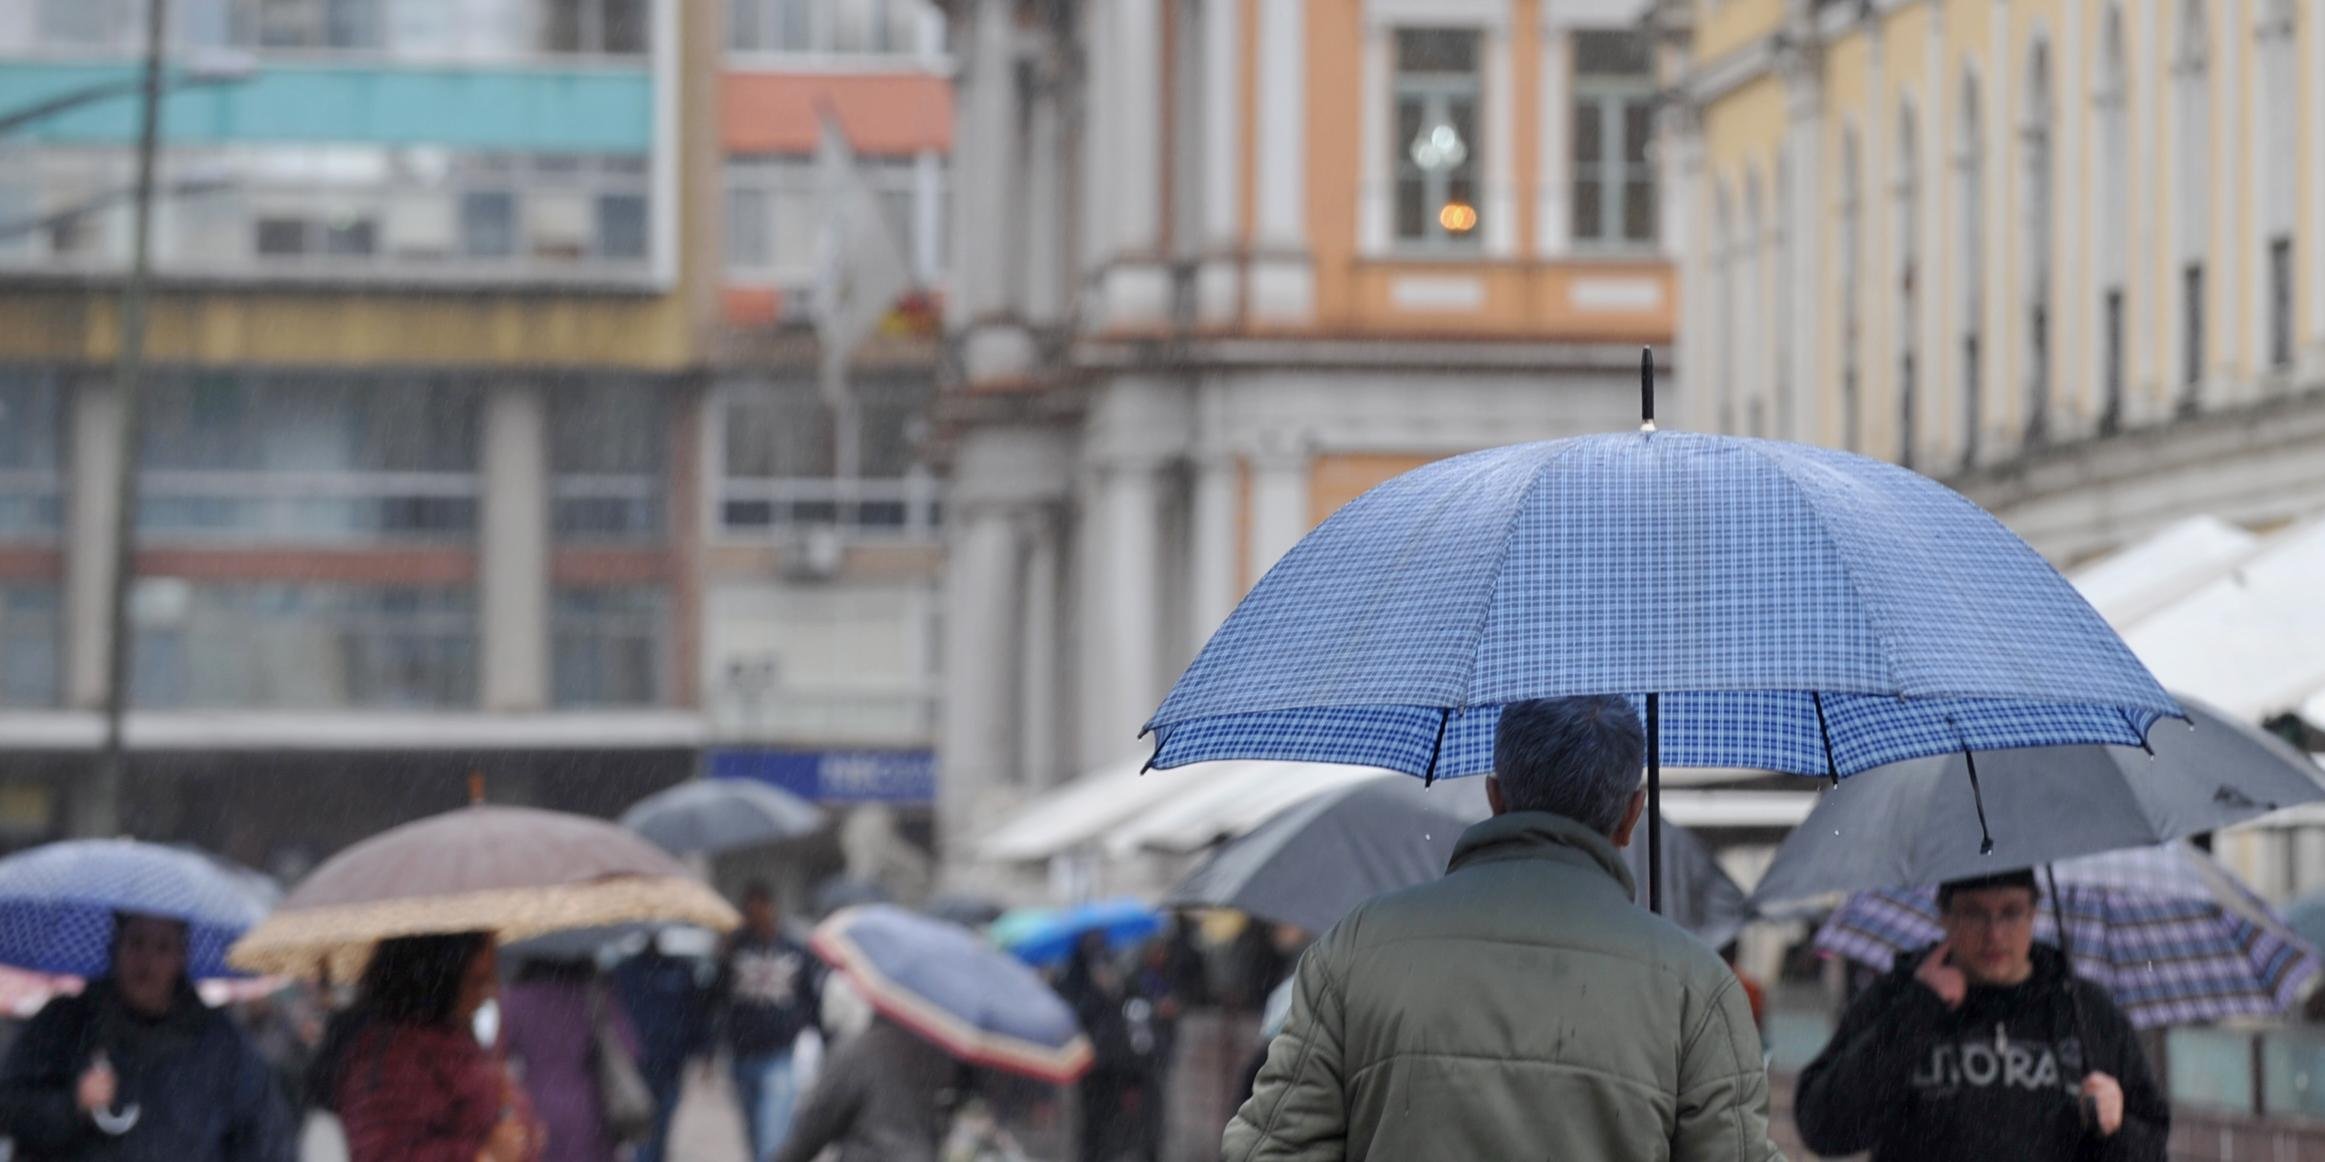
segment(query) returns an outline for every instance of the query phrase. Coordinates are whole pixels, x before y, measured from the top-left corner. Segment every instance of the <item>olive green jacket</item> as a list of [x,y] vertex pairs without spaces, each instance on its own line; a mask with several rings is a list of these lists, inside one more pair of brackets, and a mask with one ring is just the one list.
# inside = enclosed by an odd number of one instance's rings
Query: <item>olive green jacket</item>
[[1274,1041],[1253,1094],[1225,1131],[1226,1162],[1354,1160],[1511,1159],[1761,1162],[1782,1157],[1767,1138],[1767,1085],[1756,1028],[1734,973],[1709,950],[1632,900],[1633,885],[1614,845],[1577,822],[1547,813],[1523,812],[1478,823],[1461,838],[1447,875],[1436,882],[1370,901],[1345,918],[1301,958],[1288,1025]]

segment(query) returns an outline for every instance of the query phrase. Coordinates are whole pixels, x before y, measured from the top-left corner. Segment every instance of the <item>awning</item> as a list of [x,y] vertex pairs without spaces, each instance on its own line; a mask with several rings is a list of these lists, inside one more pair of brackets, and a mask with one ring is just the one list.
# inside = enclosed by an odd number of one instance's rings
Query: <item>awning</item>
[[1165,801],[1197,792],[1208,783],[1230,775],[1240,763],[1199,764],[1174,770],[1140,773],[1147,756],[1143,753],[1089,772],[1031,800],[1007,822],[974,845],[980,858],[998,862],[1039,861],[1091,842],[1117,824]]
[[2075,571],[2070,580],[2098,612],[2121,633],[2234,568],[2261,547],[2261,537],[2209,515],[2188,518]]
[[2299,526],[2270,538],[2239,564],[2129,628],[2124,639],[2164,686],[2202,699],[2239,718],[2255,721],[2302,706],[2325,689],[2325,585],[2325,520]]
[[[1663,815],[1670,823],[1694,830],[1743,829],[1781,829],[1794,827],[1805,820],[1818,801],[1820,791],[1666,790],[1661,797]],[[1645,842],[1642,835],[1635,842]]]
[[[673,711],[595,711],[566,713],[258,712],[138,712],[124,722],[124,745],[132,751],[211,751],[294,750],[332,752],[427,752],[513,750],[683,750],[703,746],[709,734],[700,714]],[[92,752],[103,744],[103,716],[90,711],[27,711],[0,713],[0,752]]]
[[[1108,855],[1121,858],[1145,849],[1181,854],[1195,853],[1217,842],[1245,834],[1283,810],[1336,787],[1385,775],[1402,779],[1411,776],[1369,767],[1291,762],[1249,761],[1217,764],[1228,771],[1111,829],[1103,839]],[[1150,779],[1168,772],[1155,772]]]

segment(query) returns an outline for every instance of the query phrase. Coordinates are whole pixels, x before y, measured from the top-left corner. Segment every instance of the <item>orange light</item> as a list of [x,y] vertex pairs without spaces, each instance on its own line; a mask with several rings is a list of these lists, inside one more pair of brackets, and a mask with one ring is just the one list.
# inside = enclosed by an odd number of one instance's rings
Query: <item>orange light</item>
[[1447,231],[1454,234],[1466,234],[1478,225],[1478,213],[1474,207],[1464,202],[1454,201],[1446,204],[1441,208],[1439,218],[1440,225]]

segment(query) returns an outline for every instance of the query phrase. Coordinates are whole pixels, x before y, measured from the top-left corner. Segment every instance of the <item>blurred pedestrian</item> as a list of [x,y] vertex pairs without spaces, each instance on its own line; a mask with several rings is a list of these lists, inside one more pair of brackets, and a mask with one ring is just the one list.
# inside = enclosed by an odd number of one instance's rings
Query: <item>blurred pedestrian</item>
[[269,1064],[295,1121],[301,1118],[313,1103],[306,1090],[306,1078],[321,1038],[322,1024],[316,1014],[313,1002],[302,986],[292,985],[242,1005],[239,1020],[254,1047]]
[[825,1059],[816,1081],[800,1105],[789,1135],[775,1155],[774,1162],[813,1162],[826,1148],[836,1148],[837,1162],[934,1162],[948,1126],[952,1101],[964,1069],[935,1046],[884,1017],[874,1017],[862,1031],[839,1043]]
[[341,1119],[351,1162],[539,1162],[545,1135],[517,1079],[480,1042],[476,1030],[477,1015],[497,994],[498,957],[492,936],[482,932],[395,938],[378,943],[364,972],[354,1004],[330,1022],[308,1090]]
[[298,1135],[271,1069],[227,1015],[206,1007],[186,976],[188,928],[181,921],[149,916],[116,916],[109,975],[94,981],[79,995],[51,1000],[25,1027],[0,1065],[0,1133],[14,1140],[17,1160],[93,1160],[97,1162],[293,1162]]
[[806,948],[782,933],[771,889],[760,881],[747,885],[743,897],[744,925],[728,941],[713,990],[713,1006],[721,1036],[731,1056],[731,1068],[752,1159],[764,1162],[788,1136],[798,1093],[795,1054],[802,1036],[815,1027],[820,971]]
[[1129,1025],[1132,1048],[1143,1061],[1138,1104],[1131,1112],[1135,1137],[1133,1155],[1147,1162],[1160,1162],[1164,1152],[1167,1096],[1176,1051],[1178,1022],[1184,1010],[1178,990],[1182,979],[1174,959],[1174,945],[1168,937],[1160,937],[1143,945],[1138,964],[1129,976],[1123,1014]]
[[1223,1150],[1228,1162],[1299,1158],[1564,1158],[1760,1162],[1781,1157],[1766,1137],[1767,1083],[1748,1007],[1737,979],[1714,954],[1674,925],[1638,906],[1622,854],[1644,810],[1644,733],[1627,699],[1605,695],[1511,703],[1500,711],[1487,798],[1494,817],[1465,831],[1443,879],[1362,904],[1300,957],[1286,1027],[1275,1039],[1255,1091],[1227,1128]]
[[614,1162],[620,1142],[608,1121],[605,1097],[600,1090],[597,1054],[606,1047],[599,1028],[604,1025],[614,1048],[634,1064],[640,1054],[639,1039],[628,1018],[599,979],[594,961],[586,959],[533,959],[522,965],[501,1003],[502,1045],[546,1131],[543,1162]]
[[640,1042],[640,1070],[655,1099],[656,1116],[646,1138],[639,1143],[632,1162],[664,1162],[672,1118],[682,1095],[685,1064],[704,1050],[705,990],[701,964],[694,958],[671,954],[668,933],[657,933],[640,952],[622,962],[612,973],[614,992]]
[[2162,1162],[2169,1133],[2169,1113],[2132,1027],[2101,986],[2074,977],[2063,953],[2032,940],[2040,894],[2032,871],[2015,871],[1944,884],[1938,896],[1945,941],[1898,957],[1895,968],[1855,999],[1826,1047],[1801,1075],[1794,1110],[1804,1143],[1822,1155],[1846,1155],[1870,1150],[1874,1162],[2000,1157],[2030,1160],[2104,1159],[2108,1162]]
[[1150,1065],[1148,1055],[1141,1052],[1126,1010],[1125,980],[1112,960],[1104,934],[1092,931],[1080,937],[1056,988],[1073,1009],[1093,1049],[1093,1064],[1077,1083],[1077,1138],[1080,1162],[1114,1162],[1139,1150],[1141,1106]]

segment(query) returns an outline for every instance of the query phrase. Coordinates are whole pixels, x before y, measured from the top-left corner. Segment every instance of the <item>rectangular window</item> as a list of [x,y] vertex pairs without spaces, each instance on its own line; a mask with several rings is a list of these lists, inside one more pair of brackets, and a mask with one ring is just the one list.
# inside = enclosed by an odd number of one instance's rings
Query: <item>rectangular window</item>
[[64,395],[59,377],[48,372],[0,369],[0,541],[51,541],[62,529],[62,488],[60,450],[66,441]]
[[647,251],[647,223],[646,200],[643,194],[600,194],[596,201],[596,231],[598,257],[611,260],[635,260],[645,258]]
[[516,254],[517,229],[515,197],[506,191],[473,191],[462,195],[460,210],[462,249],[466,256],[484,258],[506,258]]
[[55,706],[59,697],[59,662],[62,607],[60,589],[55,583],[13,582],[0,583],[0,706],[16,708]]
[[1479,173],[1482,144],[1478,128],[1482,89],[1479,61],[1479,35],[1473,31],[1436,29],[1397,31],[1393,129],[1395,136],[1388,144],[1395,161],[1395,237],[1402,243],[1445,249],[1472,250],[1480,243]]
[[553,700],[560,707],[615,706],[650,706],[663,702],[667,688],[667,594],[659,587],[566,587],[556,590],[552,609]]
[[2104,402],[2100,424],[2102,432],[2110,433],[2119,429],[2122,423],[2125,394],[2125,292],[2119,287],[2108,289],[2103,300],[2103,380]]
[[930,477],[916,470],[914,450],[934,389],[926,377],[867,381],[855,385],[860,405],[862,479],[845,485],[832,479],[834,424],[818,395],[808,383],[738,384],[724,392],[725,424],[724,465],[720,499],[720,527],[730,535],[775,533],[807,525],[842,523],[858,536],[915,538],[931,535],[937,521],[937,494]]
[[478,627],[473,590],[466,586],[348,584],[324,582],[191,582],[171,576],[141,578],[133,601],[137,614],[133,691],[138,706],[162,709],[464,708],[475,704]]
[[1981,342],[1979,334],[1973,331],[1964,335],[1961,342],[1963,407],[1963,459],[1965,466],[1974,466],[1977,461],[1982,425],[1982,389]]
[[1654,243],[1657,233],[1657,195],[1649,152],[1653,136],[1654,82],[1643,39],[1628,32],[1588,31],[1576,33],[1573,42],[1575,72],[1571,156],[1573,170],[1572,233],[1577,244],[1596,247],[1635,247]]
[[2293,319],[2294,276],[2292,242],[2290,237],[2281,236],[2270,240],[2268,257],[2269,265],[2269,347],[2271,368],[2289,371],[2294,361]]
[[281,257],[303,255],[309,251],[309,223],[303,219],[280,217],[261,217],[255,224],[255,252],[262,257]]
[[318,49],[373,49],[383,45],[381,5],[387,0],[239,0],[233,16],[235,42],[261,48]]
[[656,383],[588,383],[557,386],[550,415],[551,465],[553,476],[552,525],[559,539],[627,542],[656,540],[664,530],[670,413]]
[[635,55],[645,52],[649,42],[650,0],[546,0],[543,25],[543,48],[551,53]]
[[773,265],[774,253],[772,234],[772,194],[763,188],[730,187],[727,193],[727,213],[725,238],[727,267],[730,272],[763,270]]
[[2205,282],[2203,264],[2189,263],[2183,267],[2181,280],[2182,316],[2181,321],[2182,385],[2186,393],[2182,402],[2183,408],[2192,410],[2198,403],[2205,365],[2204,336],[2204,300]]
[[[129,0],[39,0],[37,15],[38,43],[57,46],[123,46],[139,38],[132,23]],[[137,16],[142,20],[141,4]]]
[[2051,396],[2051,363],[2049,318],[2046,294],[2039,290],[2027,313],[2027,359],[2028,401],[2027,434],[2029,442],[2038,443],[2047,438]]

